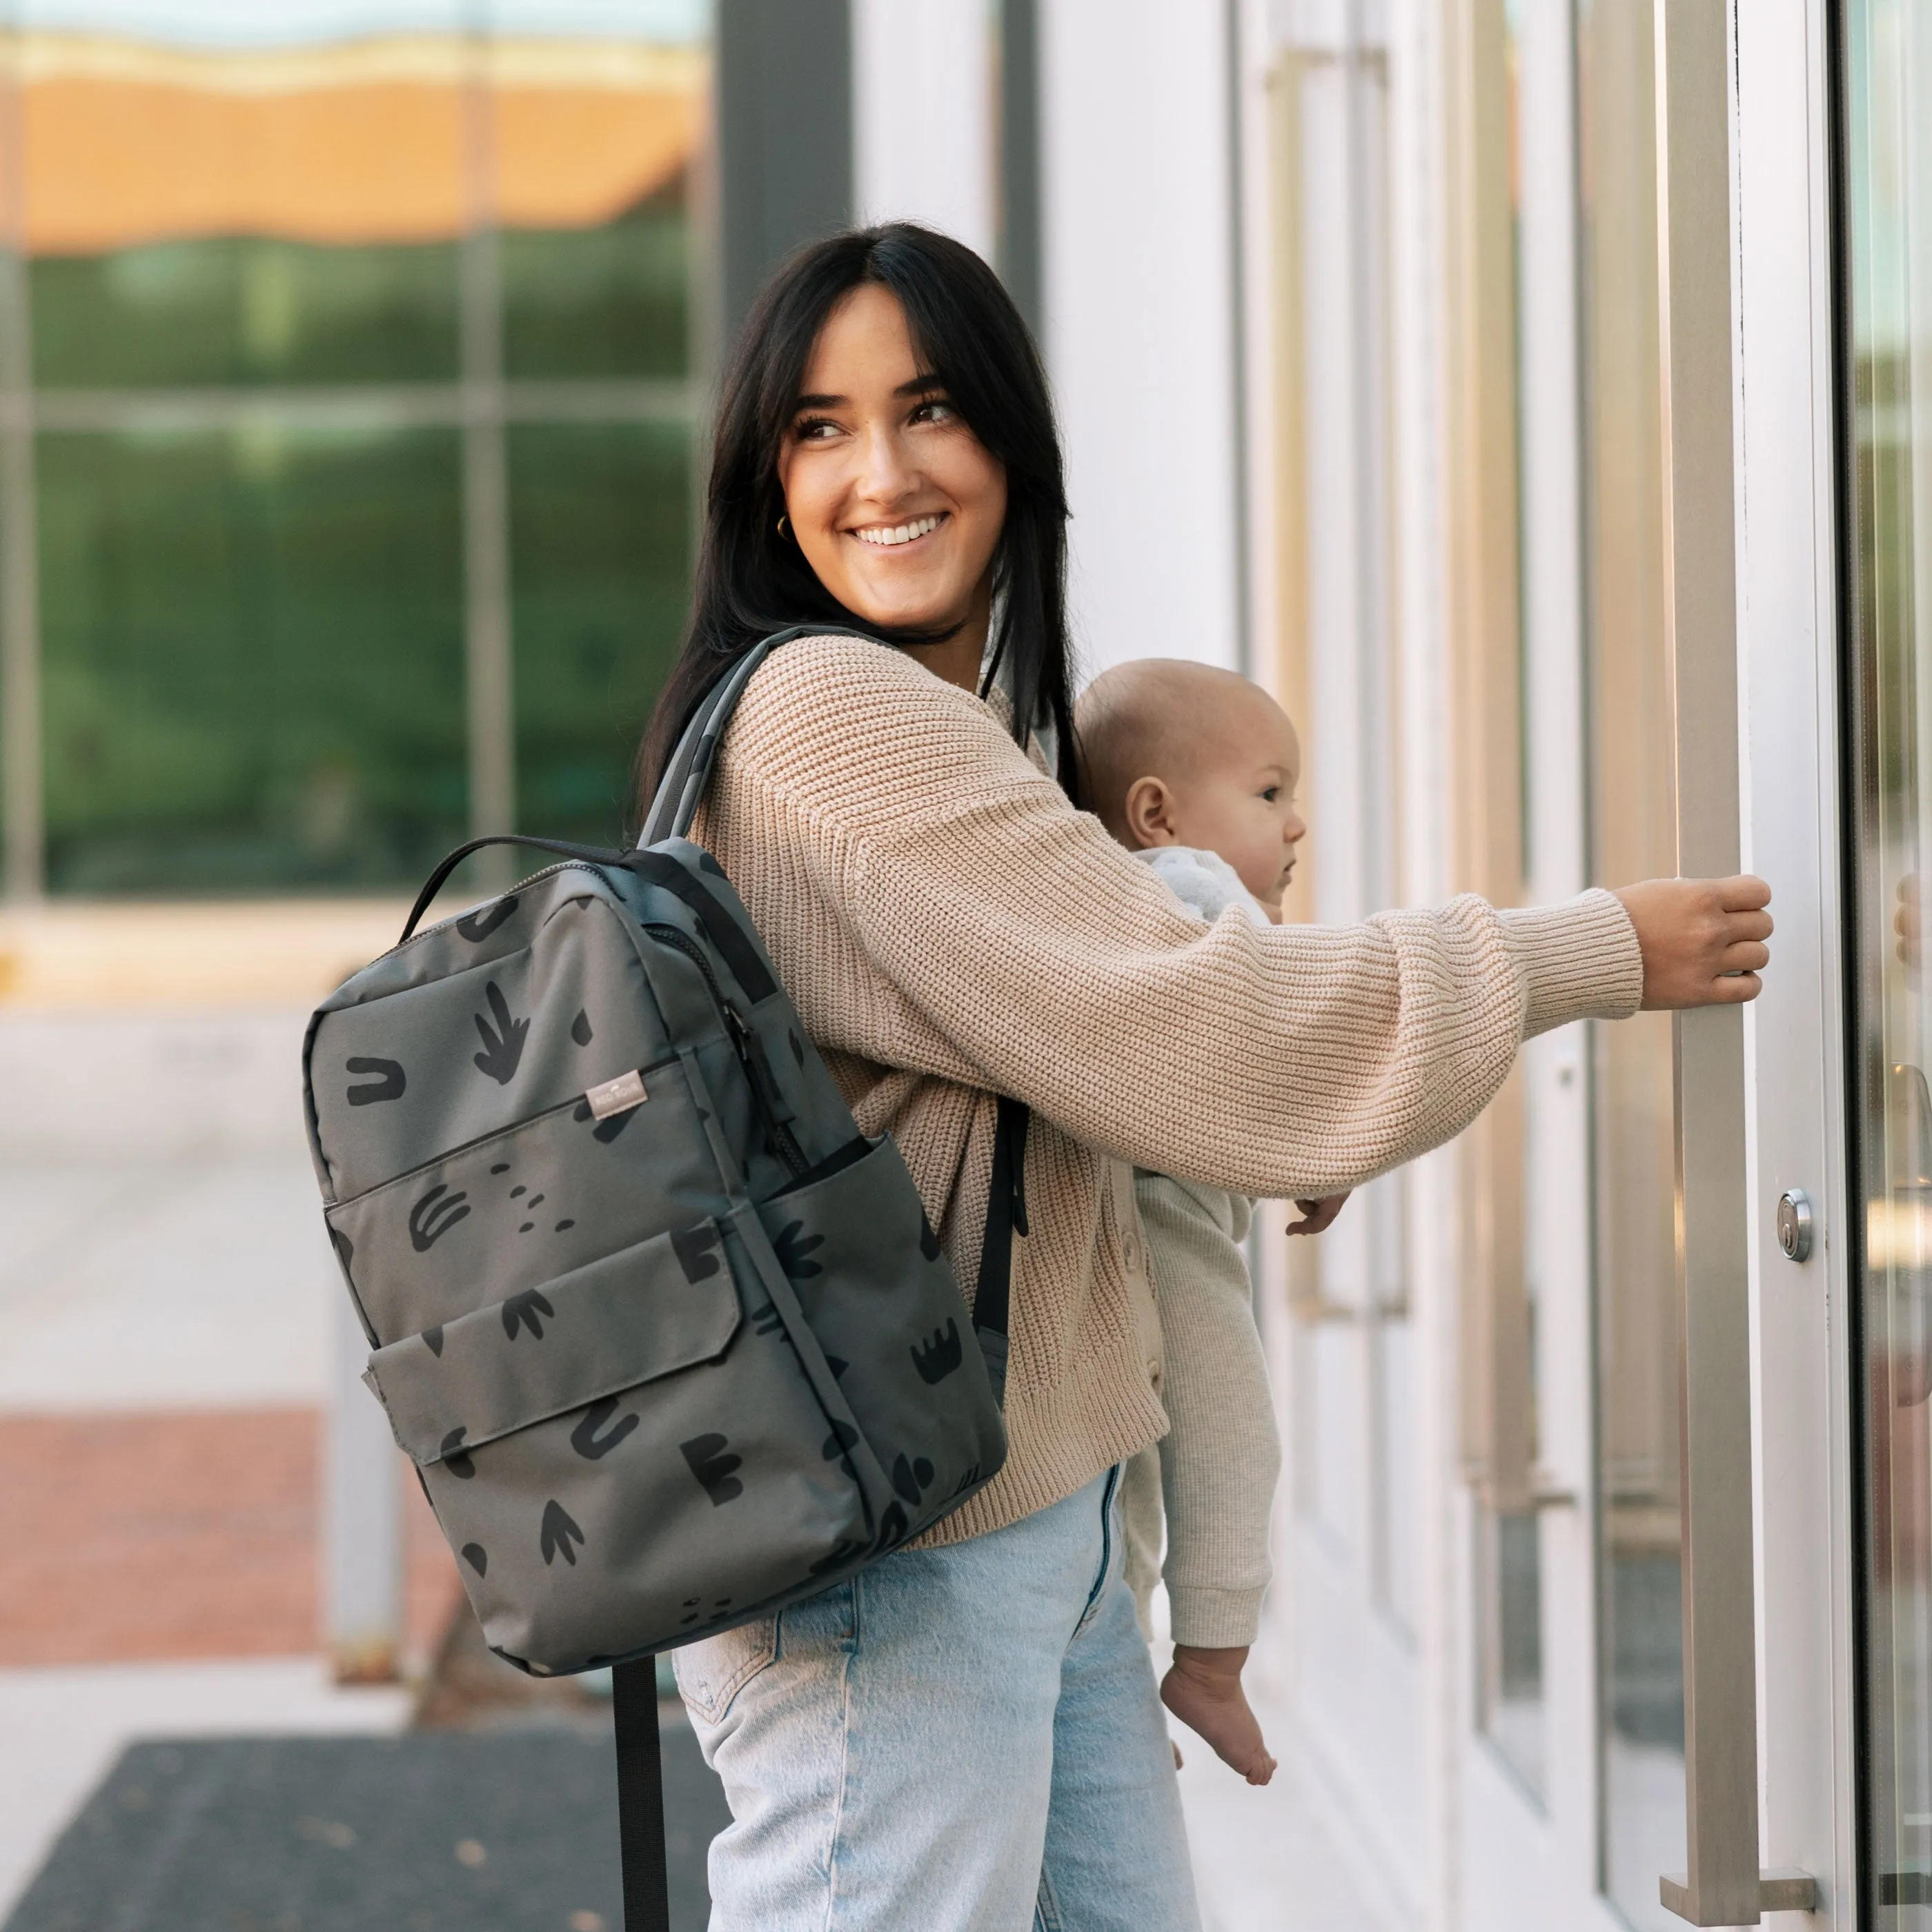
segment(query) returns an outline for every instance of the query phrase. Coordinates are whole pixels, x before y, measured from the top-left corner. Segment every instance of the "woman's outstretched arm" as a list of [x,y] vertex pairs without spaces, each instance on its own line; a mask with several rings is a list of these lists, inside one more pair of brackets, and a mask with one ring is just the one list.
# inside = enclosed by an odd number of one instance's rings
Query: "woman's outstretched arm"
[[1639,1006],[1750,996],[1763,956],[1762,889],[1752,883],[1652,883],[1618,897],[1596,891],[1562,907],[1502,911],[1469,896],[1434,910],[1387,913],[1353,926],[1258,928],[1236,917],[1204,928],[1024,759],[984,706],[891,650],[847,639],[788,646],[754,680],[727,745],[716,803],[733,829],[730,866],[820,1042],[873,1061],[1012,1094],[1086,1144],[1186,1178],[1276,1198],[1335,1193],[1453,1137],[1494,1096],[1526,1036],[1584,1016],[1622,1017]]

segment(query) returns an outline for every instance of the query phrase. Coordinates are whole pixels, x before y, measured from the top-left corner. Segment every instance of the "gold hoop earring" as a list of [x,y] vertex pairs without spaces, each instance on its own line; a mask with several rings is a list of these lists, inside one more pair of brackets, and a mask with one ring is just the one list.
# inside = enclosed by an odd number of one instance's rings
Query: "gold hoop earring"
[[778,534],[783,538],[790,535],[788,527],[788,516],[782,513],[777,520],[776,527]]

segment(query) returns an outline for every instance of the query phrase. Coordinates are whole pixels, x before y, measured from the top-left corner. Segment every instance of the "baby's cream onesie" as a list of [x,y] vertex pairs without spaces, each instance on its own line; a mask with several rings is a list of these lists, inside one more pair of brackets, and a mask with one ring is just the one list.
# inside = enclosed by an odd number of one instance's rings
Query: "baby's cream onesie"
[[[1149,1601],[1156,1576],[1166,1580],[1174,1642],[1214,1649],[1250,1646],[1257,1635],[1262,1596],[1270,1576],[1268,1526],[1280,1455],[1244,1251],[1253,1205],[1245,1196],[1137,1169],[1135,1190],[1164,1343],[1163,1397],[1170,1431],[1127,1465],[1124,1485],[1126,1574],[1145,1630],[1150,1629]],[[1261,925],[1267,916],[1226,862],[1213,853],[1182,848],[1156,848],[1137,853],[1190,910],[1211,923],[1232,908]],[[1165,1559],[1161,1556],[1163,1505],[1166,1531]]]

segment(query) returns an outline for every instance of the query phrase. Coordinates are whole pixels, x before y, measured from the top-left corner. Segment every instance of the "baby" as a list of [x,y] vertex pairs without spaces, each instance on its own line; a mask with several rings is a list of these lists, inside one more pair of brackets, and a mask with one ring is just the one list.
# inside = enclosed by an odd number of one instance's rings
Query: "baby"
[[[1135,1184],[1166,1352],[1162,1394],[1171,1426],[1166,1436],[1128,1466],[1124,1486],[1127,1570],[1147,1628],[1163,1506],[1174,1663],[1160,1687],[1166,1705],[1252,1784],[1266,1784],[1275,1768],[1240,1682],[1270,1570],[1267,1530],[1280,1458],[1244,1250],[1254,1204],[1244,1197],[1141,1169]],[[1305,825],[1294,803],[1301,754],[1291,722],[1268,694],[1235,674],[1190,662],[1150,658],[1123,664],[1096,680],[1076,706],[1076,730],[1093,806],[1112,835],[1150,868],[1189,910],[1210,923],[1231,913],[1258,925],[1276,922]],[[1312,1233],[1330,1224],[1345,1196],[1298,1204],[1305,1216],[1290,1232]]]

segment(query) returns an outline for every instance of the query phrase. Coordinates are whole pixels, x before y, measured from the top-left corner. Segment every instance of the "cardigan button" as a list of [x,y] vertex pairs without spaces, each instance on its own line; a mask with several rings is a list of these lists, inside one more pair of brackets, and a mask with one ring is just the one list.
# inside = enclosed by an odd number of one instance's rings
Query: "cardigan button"
[[1126,1265],[1131,1270],[1138,1267],[1138,1244],[1134,1236],[1130,1234],[1125,1238],[1123,1250],[1124,1257]]

